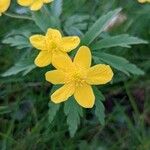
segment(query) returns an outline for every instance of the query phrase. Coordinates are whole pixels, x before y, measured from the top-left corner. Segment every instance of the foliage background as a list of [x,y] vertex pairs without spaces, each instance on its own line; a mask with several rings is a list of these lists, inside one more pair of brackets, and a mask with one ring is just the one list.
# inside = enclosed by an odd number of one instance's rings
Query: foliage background
[[[101,120],[94,115],[94,110],[86,110],[81,113],[82,119],[76,117],[76,121],[80,124],[76,134],[70,138],[65,114],[69,114],[69,112],[64,112],[62,105],[59,110],[49,103],[49,94],[51,90],[51,85],[46,82],[44,78],[44,73],[50,68],[41,69],[34,66],[33,61],[38,52],[33,50],[28,40],[29,36],[34,33],[42,33],[46,30],[48,26],[61,28],[65,35],[70,35],[74,34],[83,37],[89,27],[101,16],[112,10],[121,7],[123,8],[121,19],[125,20],[121,23],[116,24],[100,35],[99,39],[122,34],[128,34],[149,41],[150,33],[150,25],[149,27],[150,18],[149,14],[150,8],[150,4],[140,4],[135,0],[113,0],[109,1],[103,0],[76,0],[72,1],[68,0],[56,0],[55,5],[49,5],[44,7],[41,12],[31,13],[28,9],[20,7],[13,0],[11,7],[8,11],[19,15],[28,16],[32,15],[36,23],[31,20],[22,19],[9,17],[7,13],[0,18],[0,75],[1,73],[0,82],[0,149],[4,150],[8,149],[23,150],[38,149],[43,150],[50,149],[59,150],[63,149],[70,150],[81,149],[94,150],[150,150],[150,111],[149,86],[150,82],[149,77],[150,73],[149,44],[134,45],[130,48],[127,46],[117,46],[110,48],[103,48],[99,51],[110,54],[123,57],[140,67],[146,74],[142,75],[141,71],[134,67],[130,69],[125,62],[124,68],[129,69],[130,76],[114,69],[115,73],[115,78],[112,84],[104,86],[99,88],[105,96],[105,101],[104,101],[106,117],[104,126],[100,124]],[[42,23],[37,20],[41,13],[44,13]],[[115,60],[115,65],[119,62]],[[76,126],[71,127],[75,130]],[[94,43],[91,47],[95,47]],[[48,20],[44,17],[49,18]]]

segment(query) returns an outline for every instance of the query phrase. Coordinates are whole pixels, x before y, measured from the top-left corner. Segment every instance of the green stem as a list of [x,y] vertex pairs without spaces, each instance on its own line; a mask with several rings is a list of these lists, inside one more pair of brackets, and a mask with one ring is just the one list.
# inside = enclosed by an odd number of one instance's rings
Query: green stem
[[30,20],[34,20],[32,18],[28,16],[24,16],[10,13],[4,13],[4,15],[5,15],[12,18],[19,19]]

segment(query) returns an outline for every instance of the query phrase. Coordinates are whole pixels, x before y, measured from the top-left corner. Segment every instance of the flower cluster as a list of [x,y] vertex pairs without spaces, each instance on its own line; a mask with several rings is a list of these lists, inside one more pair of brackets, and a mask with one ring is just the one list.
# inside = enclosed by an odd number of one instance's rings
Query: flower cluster
[[71,59],[67,53],[74,49],[79,45],[80,41],[79,37],[76,36],[62,37],[61,33],[58,30],[49,28],[45,36],[41,35],[34,35],[30,37],[30,41],[32,45],[41,51],[35,60],[35,64],[40,67],[43,67],[48,65],[52,63],[52,64],[56,69],[57,70],[50,71],[45,74],[46,80],[53,84],[57,85],[58,84],[63,84],[63,86],[59,89],[54,92],[51,96],[51,100],[55,103],[60,103],[66,101],[67,99],[73,95],[78,104],[85,108],[92,108],[95,102],[95,98],[91,85],[94,85],[105,84],[112,80],[113,74],[112,70],[109,65],[99,64],[92,67],[91,68],[91,64],[92,58],[90,49],[86,46],[81,46],[77,52],[73,60]]
[[[50,28],[47,31],[46,35],[41,35],[37,34],[30,37],[30,42],[34,47],[40,51],[38,55],[35,60],[35,64],[39,67],[44,67],[51,64],[56,68],[56,70],[50,71],[45,74],[46,80],[53,84],[57,84],[64,85],[60,89],[56,90],[51,96],[51,100],[55,103],[60,103],[67,100],[73,95],[78,104],[85,108],[92,108],[95,102],[95,97],[93,92],[92,85],[106,84],[111,81],[113,76],[113,72],[109,65],[99,64],[91,67],[92,58],[90,49],[86,46],[81,46],[77,52],[73,60],[69,56],[67,53],[75,49],[79,46],[80,42],[80,38],[77,36],[73,36],[63,37],[59,30]],[[34,11],[38,10],[42,7],[44,3],[49,3],[54,0],[18,0],[18,4],[28,7]],[[0,15],[6,11],[9,8],[11,0],[0,0]]]

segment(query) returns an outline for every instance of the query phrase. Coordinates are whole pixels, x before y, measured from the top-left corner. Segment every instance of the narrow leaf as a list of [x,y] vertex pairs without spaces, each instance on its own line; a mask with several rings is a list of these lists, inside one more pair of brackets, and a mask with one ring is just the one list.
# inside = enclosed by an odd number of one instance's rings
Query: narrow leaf
[[80,117],[84,116],[83,115],[82,108],[78,105],[73,97],[72,97],[66,102],[65,103],[64,108],[64,112],[67,117],[67,123],[69,127],[70,136],[73,137],[76,132],[77,129],[79,124],[80,124]]
[[132,46],[130,45],[141,44],[145,44],[148,42],[146,41],[136,37],[132,37],[132,36],[125,34],[121,34],[123,35],[112,36],[114,37],[108,37],[103,39],[96,43],[91,46],[92,48],[92,50],[99,50],[104,48],[117,47],[117,46],[129,48]]
[[108,12],[106,15],[104,15],[97,20],[87,32],[84,37],[82,41],[82,43],[88,45],[93,42],[95,38],[99,36],[107,27],[112,19],[118,15],[118,14],[121,10],[121,8],[120,8],[118,9],[117,9],[113,11]]
[[129,75],[129,73],[136,75],[142,75],[145,73],[142,70],[135,65],[131,63],[127,60],[125,58],[109,54],[105,53],[100,53],[96,52],[92,54],[94,54],[94,59],[96,63],[100,63],[103,62],[110,65],[111,66],[120,71],[121,71],[126,74]]

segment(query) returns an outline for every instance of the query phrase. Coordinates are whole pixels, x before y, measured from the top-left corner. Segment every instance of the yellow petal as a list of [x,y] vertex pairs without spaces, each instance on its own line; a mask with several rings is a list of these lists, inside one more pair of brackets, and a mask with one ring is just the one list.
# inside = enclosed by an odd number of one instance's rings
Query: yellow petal
[[41,51],[37,57],[34,62],[35,62],[35,64],[39,67],[44,67],[50,64],[51,64],[52,56],[50,52],[45,51]]
[[53,1],[54,0],[43,0],[44,3],[49,3]]
[[101,84],[105,84],[110,81],[111,81],[113,76],[113,72],[109,65],[99,64],[97,65],[96,65],[90,68],[88,72],[87,79],[86,81],[90,84],[95,85]]
[[63,53],[59,55],[55,55],[54,53],[52,60],[52,62],[53,66],[59,70],[62,70],[66,72],[67,71],[73,69],[73,64],[71,59],[67,54],[63,54]]
[[0,13],[3,13],[4,12],[9,8],[10,4],[10,0],[0,0]]
[[82,85],[84,86],[80,86],[76,87],[75,91],[74,96],[79,105],[80,105],[85,108],[92,108],[95,102],[95,97],[91,86],[87,84]]
[[77,36],[72,36],[70,37],[63,37],[62,39],[63,51],[68,52],[69,52],[74,49],[78,46],[80,42],[80,38]]
[[31,10],[34,11],[40,10],[43,5],[43,2],[40,0],[36,0],[35,3],[34,1],[30,7]]
[[74,84],[66,84],[59,89],[54,92],[51,96],[51,100],[55,103],[60,103],[67,100],[69,97],[73,95],[74,91]]
[[145,1],[147,0],[138,0],[138,2],[143,3],[147,2]]
[[22,6],[30,6],[33,2],[35,0],[17,0],[18,4]]
[[83,47],[80,47],[74,59],[74,63],[78,66],[86,68],[89,68],[91,65],[91,53],[89,48],[85,46],[81,46]]
[[49,28],[47,31],[46,36],[47,37],[50,39],[54,40],[58,40],[57,41],[61,39],[62,36],[61,35],[60,31],[56,29]]
[[30,37],[30,43],[36,48],[40,50],[46,50],[46,45],[45,36],[39,35],[34,35]]
[[45,74],[46,80],[52,83],[53,84],[64,84],[65,82],[66,77],[64,72],[60,70],[52,70],[54,71],[50,71]]

